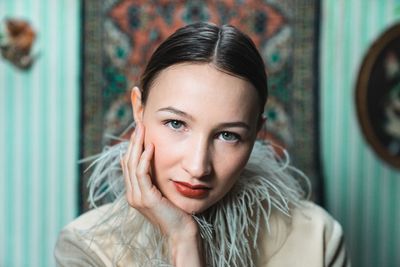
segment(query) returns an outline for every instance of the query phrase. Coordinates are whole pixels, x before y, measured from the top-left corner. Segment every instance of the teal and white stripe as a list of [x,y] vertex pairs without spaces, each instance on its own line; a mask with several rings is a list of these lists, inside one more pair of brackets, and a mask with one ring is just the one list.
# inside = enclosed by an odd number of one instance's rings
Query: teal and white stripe
[[400,1],[328,0],[322,2],[321,76],[321,110],[322,152],[326,183],[326,188],[328,208],[343,225],[354,266],[400,266],[400,257],[397,253],[400,249],[400,231],[397,226],[400,219],[400,211],[395,203],[400,203],[400,172],[390,167],[379,159],[367,144],[358,124],[355,103],[355,87],[358,74],[363,58],[374,40],[396,21],[400,21]]
[[[5,240],[6,235],[5,223],[5,210],[7,205],[5,195],[7,190],[6,185],[6,181],[5,177],[6,175],[6,170],[2,165],[0,168],[0,217],[0,235],[2,238],[0,240],[4,240],[4,241],[0,241],[0,264],[4,266],[3,262],[5,258],[6,253],[5,249]],[[6,153],[2,152],[6,149],[5,131],[6,121],[5,117],[6,111],[7,106],[6,105],[7,102],[0,89],[0,95],[1,93],[0,102],[0,128],[3,130],[0,130],[0,164],[6,161],[7,157]],[[0,71],[0,82],[5,80],[5,73],[2,71]]]
[[77,212],[77,171],[79,120],[79,74],[80,0],[57,1],[49,0],[17,0],[15,1],[0,1],[0,19],[7,17],[18,17],[28,19],[39,34],[35,48],[40,54],[38,61],[29,72],[21,72],[3,60],[0,61],[0,266],[54,266],[53,249],[57,235],[61,228],[75,217]]

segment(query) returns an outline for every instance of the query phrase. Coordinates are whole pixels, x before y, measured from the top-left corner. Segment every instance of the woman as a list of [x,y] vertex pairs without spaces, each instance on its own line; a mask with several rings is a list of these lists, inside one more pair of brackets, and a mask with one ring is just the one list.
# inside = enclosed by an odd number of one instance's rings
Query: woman
[[262,59],[250,38],[231,26],[219,26],[203,23],[196,23],[180,29],[162,43],[152,56],[142,76],[140,87],[132,90],[131,98],[136,127],[132,138],[106,150],[96,161],[90,184],[91,203],[95,206],[97,201],[112,195],[113,202],[94,209],[76,219],[61,232],[55,251],[58,266],[308,266],[343,266],[347,264],[341,228],[324,210],[304,200],[304,193],[295,177],[302,177],[301,173],[277,156],[271,144],[256,142],[257,133],[263,123],[263,108],[267,98],[267,79]]

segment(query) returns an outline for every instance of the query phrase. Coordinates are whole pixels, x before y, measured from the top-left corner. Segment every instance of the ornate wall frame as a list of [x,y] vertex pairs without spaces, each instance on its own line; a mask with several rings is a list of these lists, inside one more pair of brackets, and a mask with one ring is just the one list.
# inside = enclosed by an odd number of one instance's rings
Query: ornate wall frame
[[356,103],[358,119],[363,133],[366,140],[373,150],[383,161],[396,168],[400,168],[400,24],[396,24],[385,31],[373,44],[369,49],[362,63],[356,86]]

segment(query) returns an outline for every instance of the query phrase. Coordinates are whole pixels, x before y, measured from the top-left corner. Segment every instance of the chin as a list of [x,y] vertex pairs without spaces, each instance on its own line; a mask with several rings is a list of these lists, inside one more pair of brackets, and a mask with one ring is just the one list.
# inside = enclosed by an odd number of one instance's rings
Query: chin
[[182,210],[188,214],[198,214],[203,212],[213,205],[215,202],[215,200],[213,196],[208,195],[202,198],[192,198],[183,196],[177,192],[176,193],[175,188],[172,188],[175,190],[161,190],[162,194],[174,205]]
[[190,202],[198,202],[195,200],[191,200],[193,201],[185,201],[183,204],[182,202],[178,203],[174,203],[174,204],[188,214],[197,214],[201,213],[210,207],[212,205],[205,205],[205,203],[187,203]]

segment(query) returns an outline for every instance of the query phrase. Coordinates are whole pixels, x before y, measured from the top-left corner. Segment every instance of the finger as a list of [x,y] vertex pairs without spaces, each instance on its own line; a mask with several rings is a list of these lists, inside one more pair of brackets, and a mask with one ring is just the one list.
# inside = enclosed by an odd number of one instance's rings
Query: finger
[[130,138],[129,141],[128,148],[124,156],[124,159],[127,163],[129,159],[129,156],[131,152],[134,142],[137,130],[137,129],[136,127],[133,133],[132,133]]
[[153,185],[151,179],[150,174],[149,176],[150,170],[151,160],[153,156],[154,151],[154,147],[152,144],[148,144],[140,159],[137,170],[136,175],[137,173],[137,179],[139,187],[142,193],[149,192]]
[[126,164],[123,158],[121,158],[120,162],[122,170],[123,176],[124,176],[124,180],[126,191],[126,193],[127,197],[132,194],[132,186],[131,181],[129,175],[129,173],[127,169]]
[[140,195],[140,191],[138,183],[136,176],[136,169],[137,169],[140,158],[143,152],[144,134],[144,129],[143,125],[138,123],[136,127],[137,127],[137,129],[133,143],[132,149],[131,149],[128,160],[127,164],[127,168],[129,175],[130,182],[132,187],[133,194]]
[[128,148],[124,155],[120,155],[120,162],[122,170],[124,176],[124,180],[127,194],[131,194],[132,192],[132,187],[131,180],[129,176],[129,171],[128,173],[127,167],[129,160],[129,156],[132,150],[133,145],[135,136],[136,128],[135,130],[131,135],[130,140],[129,138]]

